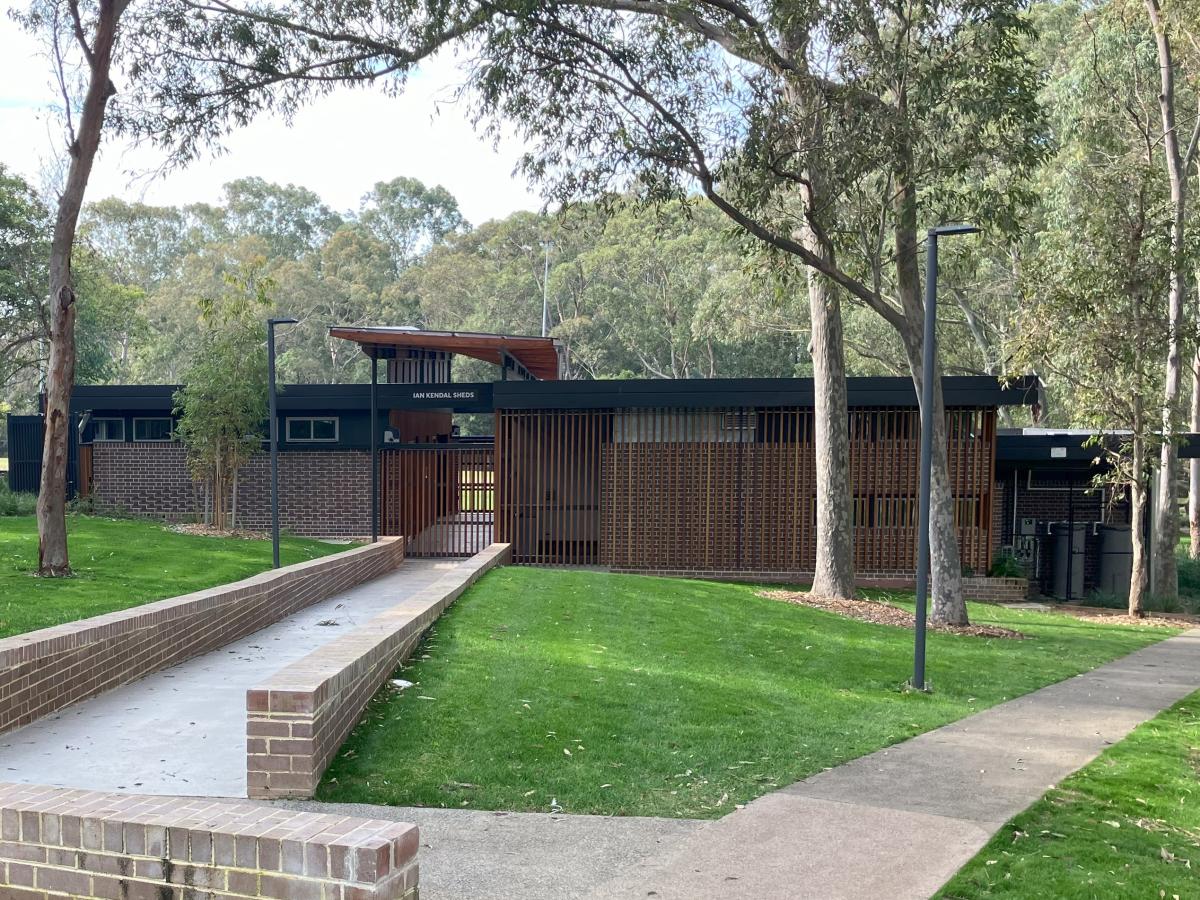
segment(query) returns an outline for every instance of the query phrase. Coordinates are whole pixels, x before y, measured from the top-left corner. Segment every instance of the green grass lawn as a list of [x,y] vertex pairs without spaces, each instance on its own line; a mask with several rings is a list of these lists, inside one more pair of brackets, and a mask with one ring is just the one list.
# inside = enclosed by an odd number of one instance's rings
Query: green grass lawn
[[[68,579],[41,579],[30,574],[37,568],[37,528],[33,516],[0,516],[0,638],[120,609],[248,577],[271,567],[271,546],[269,541],[184,535],[171,532],[159,524],[140,520],[68,516],[69,557],[76,576]],[[281,562],[287,564],[315,558],[347,548],[314,540],[286,537],[281,542]]]
[[997,703],[1094,667],[1173,633],[1163,629],[1112,625],[1061,615],[972,604],[972,618],[1021,630],[1031,639],[1016,641],[933,634],[929,636],[930,695],[902,690],[911,670],[912,631],[863,623],[757,596],[751,586],[578,571],[510,567],[489,573],[448,612],[402,677],[417,684],[399,694],[388,689],[377,697],[327,773],[318,795],[322,800],[607,814],[716,817],[765,792]]
[[942,898],[1024,897],[1090,898],[1193,898],[1200,895],[1200,697],[1198,692],[1141,726],[1086,767],[1071,776],[1003,828],[938,894]]

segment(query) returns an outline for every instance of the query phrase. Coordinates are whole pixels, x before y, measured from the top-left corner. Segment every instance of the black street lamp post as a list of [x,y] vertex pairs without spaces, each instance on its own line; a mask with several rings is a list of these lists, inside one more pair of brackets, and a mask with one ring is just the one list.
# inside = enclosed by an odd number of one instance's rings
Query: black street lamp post
[[280,538],[278,488],[278,435],[276,369],[275,330],[276,325],[295,324],[298,320],[286,317],[267,319],[268,359],[269,429],[270,451],[272,540],[273,568],[280,568]]
[[950,224],[933,227],[927,233],[927,264],[925,278],[924,328],[921,409],[921,435],[918,546],[915,617],[914,658],[912,685],[915,690],[925,690],[926,634],[926,609],[928,594],[930,559],[930,491],[934,418],[930,414],[933,404],[936,355],[936,314],[939,237],[975,233],[980,230],[975,226],[964,224]]

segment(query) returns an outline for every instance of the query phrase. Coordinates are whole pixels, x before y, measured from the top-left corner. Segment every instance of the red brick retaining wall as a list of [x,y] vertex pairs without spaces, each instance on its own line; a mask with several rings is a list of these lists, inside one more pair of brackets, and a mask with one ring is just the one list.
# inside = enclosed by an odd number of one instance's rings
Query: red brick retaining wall
[[[369,454],[357,451],[281,451],[280,456],[280,516],[282,528],[297,534],[313,536],[360,537],[371,534]],[[137,515],[174,521],[199,519],[205,503],[204,486],[194,482],[187,468],[185,449],[178,443],[94,443],[92,496],[101,508],[119,509]],[[269,454],[257,452],[239,474],[238,527],[266,530],[270,525]]]
[[20,727],[80,699],[87,698],[224,645],[350,587],[394,569],[404,560],[404,542],[387,538],[379,543],[263,573],[237,582],[0,640],[0,733]]
[[507,544],[492,544],[428,587],[370,621],[277,672],[266,683],[247,692],[247,783],[250,798],[311,797],[326,767],[371,698],[438,616],[489,568],[511,561],[511,547]]
[[10,900],[61,898],[151,898],[155,900],[189,900],[193,898],[271,898],[281,900],[416,900],[418,889],[418,831],[416,825],[298,812],[234,802],[114,794],[0,783],[0,897]]
[[1023,602],[1028,599],[1029,589],[1029,579],[1017,577],[968,577],[963,579],[963,587],[964,597],[968,599],[988,602],[1003,603]]

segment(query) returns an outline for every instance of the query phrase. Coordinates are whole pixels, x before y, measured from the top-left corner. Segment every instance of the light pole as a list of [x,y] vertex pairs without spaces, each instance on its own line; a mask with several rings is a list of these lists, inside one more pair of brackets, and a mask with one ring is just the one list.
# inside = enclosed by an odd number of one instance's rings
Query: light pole
[[267,319],[268,359],[269,427],[271,483],[271,509],[273,568],[280,568],[279,510],[278,497],[278,434],[276,372],[275,329],[276,325],[295,324],[298,320],[288,317],[280,317]]
[[938,264],[938,237],[977,233],[980,228],[967,224],[947,224],[928,229],[927,238],[927,260],[925,287],[921,412],[921,434],[918,545],[916,588],[913,689],[925,691],[926,617],[930,561],[930,490],[934,424],[931,412],[933,404],[936,354],[936,311]]

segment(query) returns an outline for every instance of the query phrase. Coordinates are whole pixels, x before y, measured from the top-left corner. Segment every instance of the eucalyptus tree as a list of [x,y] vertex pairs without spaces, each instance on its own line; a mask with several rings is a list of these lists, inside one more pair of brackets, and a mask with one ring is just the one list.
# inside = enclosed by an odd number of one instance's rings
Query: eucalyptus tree
[[390,248],[397,270],[403,270],[449,234],[465,230],[468,226],[453,195],[441,185],[430,187],[415,178],[400,176],[388,181],[376,183],[363,198],[358,215],[359,221]]
[[1167,378],[1162,362],[1174,340],[1173,312],[1163,298],[1168,295],[1175,252],[1170,224],[1174,203],[1158,157],[1161,139],[1159,102],[1154,90],[1140,90],[1144,84],[1157,82],[1157,59],[1143,23],[1110,7],[1087,11],[1073,24],[1074,39],[1052,67],[1046,93],[1058,147],[1041,176],[1042,205],[1032,251],[1019,278],[1024,313],[1010,347],[1018,363],[1040,370],[1050,390],[1069,397],[1071,423],[1100,433],[1097,448],[1110,465],[1098,479],[1130,499],[1133,560],[1128,606],[1130,614],[1141,615],[1150,585],[1150,557],[1144,536],[1153,459],[1172,438],[1162,432],[1161,403]]
[[47,324],[45,303],[46,257],[50,224],[48,212],[32,187],[22,178],[0,165],[0,402],[8,399],[9,389],[34,374],[41,362]]
[[45,38],[61,95],[66,163],[55,212],[48,257],[48,288],[47,317],[48,353],[45,381],[44,439],[40,491],[36,508],[39,537],[38,574],[45,576],[70,575],[65,513],[71,391],[75,380],[77,356],[75,339],[76,293],[71,264],[82,203],[104,129],[109,102],[116,91],[112,78],[119,26],[130,0],[36,0],[17,16],[27,28]]
[[225,227],[233,238],[253,236],[265,239],[271,257],[297,259],[320,248],[343,223],[342,217],[329,208],[314,191],[301,186],[275,184],[261,177],[254,176],[237,179],[224,185],[224,201],[221,207]]
[[[1178,80],[1175,44],[1177,40],[1200,37],[1200,29],[1192,25],[1190,36],[1188,18],[1200,10],[1185,2],[1165,9],[1159,0],[1143,0],[1153,36],[1159,75],[1157,96],[1161,128],[1162,155],[1170,193],[1170,253],[1168,300],[1168,336],[1162,409],[1163,439],[1155,504],[1153,569],[1151,582],[1156,595],[1173,599],[1178,597],[1178,574],[1175,555],[1179,529],[1178,498],[1178,451],[1173,437],[1179,432],[1183,347],[1186,342],[1186,297],[1189,274],[1186,227],[1188,200],[1188,174],[1200,148],[1200,107],[1186,132],[1179,116],[1177,106],[1183,92]],[[1193,87],[1200,92],[1199,76]]]
[[[545,185],[549,197],[565,201],[632,189],[652,199],[678,198],[696,190],[780,257],[779,267],[801,265],[807,273],[813,367],[817,387],[818,555],[815,591],[844,596],[854,591],[841,307],[843,295],[870,308],[900,334],[914,381],[920,382],[923,318],[918,227],[948,214],[984,219],[1019,196],[1018,184],[996,184],[991,177],[996,159],[1016,160],[1003,171],[1019,173],[1039,156],[1035,79],[1021,51],[1026,32],[1019,0],[941,0],[915,5],[898,3],[599,0],[482,3],[406,0],[383,7],[289,0],[238,7],[223,0],[173,0],[142,22],[151,43],[165,49],[145,65],[147,105],[140,124],[188,158],[206,140],[220,140],[224,128],[268,109],[285,115],[337,83],[376,84],[397,92],[418,61],[451,44],[468,58],[467,79],[479,116],[494,127],[511,122],[533,147],[520,165]],[[935,621],[965,622],[940,390],[925,413],[935,420],[933,568]],[[176,127],[194,121],[211,123],[201,131]]]

